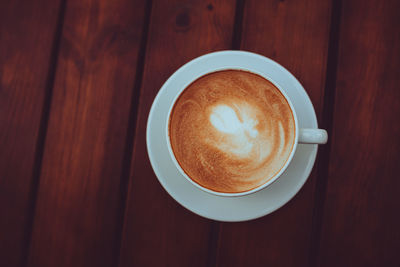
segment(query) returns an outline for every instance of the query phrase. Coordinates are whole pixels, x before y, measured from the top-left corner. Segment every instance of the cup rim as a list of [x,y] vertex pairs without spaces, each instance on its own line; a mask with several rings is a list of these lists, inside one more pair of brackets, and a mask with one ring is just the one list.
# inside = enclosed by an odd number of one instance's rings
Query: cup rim
[[[168,109],[165,135],[166,137],[168,151],[171,159],[181,175],[192,184],[198,188],[210,194],[226,197],[237,197],[251,194],[259,191],[267,187],[277,180],[287,168],[292,160],[298,144],[299,133],[298,120],[296,112],[292,103],[289,97],[279,84],[271,78],[257,71],[257,70],[245,67],[240,68],[236,67],[225,66],[221,68],[212,69],[208,72],[194,75],[192,75],[187,83],[178,90],[175,94]],[[237,70],[246,71],[260,76],[272,83],[277,88],[287,101],[291,110],[294,119],[295,127],[295,139],[290,154],[285,163],[279,171],[266,182],[252,189],[247,191],[231,193],[214,191],[203,186],[192,180],[186,173],[180,165],[176,158],[171,145],[169,134],[170,115],[176,102],[181,95],[191,83],[204,76],[212,73],[225,70]],[[226,50],[224,51],[212,52],[193,59],[186,63],[173,73],[163,85],[161,89],[166,88],[171,81],[177,78],[180,72],[190,67],[199,61],[212,57],[223,55],[225,56],[231,54],[241,54],[247,56],[256,56],[266,60],[271,61],[276,64],[287,70],[278,63],[266,57],[255,53],[244,51],[234,51]]]

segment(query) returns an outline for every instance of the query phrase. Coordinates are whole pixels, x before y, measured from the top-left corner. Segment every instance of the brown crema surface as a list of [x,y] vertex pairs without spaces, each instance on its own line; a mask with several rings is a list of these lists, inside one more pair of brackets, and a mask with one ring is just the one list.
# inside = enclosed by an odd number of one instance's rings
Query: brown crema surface
[[285,98],[273,84],[261,76],[246,71],[236,70],[225,70],[208,74],[201,77],[188,86],[178,98],[170,115],[169,128],[169,135],[173,152],[178,162],[184,171],[193,181],[210,190],[227,193],[235,193],[249,191],[269,181],[274,175],[278,173],[288,160],[295,141],[295,124],[293,115],[289,105]]

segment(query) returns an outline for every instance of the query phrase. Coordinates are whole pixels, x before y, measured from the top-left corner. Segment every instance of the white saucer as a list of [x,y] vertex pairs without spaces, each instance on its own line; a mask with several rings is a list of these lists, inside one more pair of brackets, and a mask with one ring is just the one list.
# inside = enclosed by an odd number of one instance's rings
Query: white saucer
[[208,54],[191,61],[183,66],[170,77],[160,90],[152,105],[147,124],[147,148],[152,167],[159,181],[164,188],[176,201],[189,210],[201,216],[218,221],[244,221],[258,218],[268,214],[280,208],[296,195],[306,181],[311,171],[315,161],[318,145],[310,144],[299,144],[292,160],[285,172],[273,183],[264,189],[249,195],[237,197],[223,197],[209,194],[194,186],[181,175],[171,159],[164,134],[166,127],[168,111],[174,97],[174,91],[186,86],[192,81],[208,72],[227,68],[247,68],[266,77],[279,85],[283,88],[291,100],[298,117],[299,128],[318,128],[314,108],[306,92],[297,79],[279,64],[265,57],[252,53],[240,51],[223,51]]

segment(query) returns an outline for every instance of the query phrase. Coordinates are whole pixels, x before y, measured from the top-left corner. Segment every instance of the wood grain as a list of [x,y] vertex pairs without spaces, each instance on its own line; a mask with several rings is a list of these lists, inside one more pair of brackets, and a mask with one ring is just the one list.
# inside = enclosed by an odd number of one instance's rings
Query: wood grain
[[398,205],[400,201],[400,166],[398,162],[400,158],[400,126],[398,116],[400,112],[400,24],[398,19],[399,1],[352,1],[343,1],[340,34],[339,52],[334,115],[327,193],[325,203],[320,249],[319,266],[400,266],[399,252],[400,248],[400,215]]
[[38,1],[0,1],[0,266],[20,266],[24,262],[31,226],[32,203],[34,199],[37,170],[35,163],[40,158],[41,142],[44,133],[40,126],[45,116],[44,111],[48,88],[48,83],[52,69],[52,53],[55,40],[60,1]]
[[30,253],[29,266],[114,266],[118,256],[125,186],[122,170],[132,93],[134,85],[137,61],[143,26],[144,2],[123,0],[115,1],[80,1],[67,1],[65,18],[55,81],[38,195]]
[[203,2],[205,1],[185,1],[179,0],[165,1],[154,1],[151,16],[151,21],[146,55],[146,59],[135,138],[128,200],[121,255],[121,266],[205,266],[208,261],[208,250],[212,248],[213,229],[210,221],[193,214],[176,203],[162,188],[154,174],[147,156],[145,137],[147,116],[155,96],[162,85],[175,70],[188,61],[207,52],[224,49],[229,49],[232,41],[233,21],[235,9],[235,2],[230,0]]
[[[242,30],[241,49],[257,52],[273,59],[282,64],[298,78],[310,96],[319,118],[322,112],[330,25],[331,2],[314,0],[302,1],[254,1],[245,1]],[[222,223],[220,233],[217,257],[217,266],[308,266],[309,262],[310,237],[313,213],[316,174],[314,170],[308,181],[296,197],[283,207],[272,214],[254,221],[239,223]]]

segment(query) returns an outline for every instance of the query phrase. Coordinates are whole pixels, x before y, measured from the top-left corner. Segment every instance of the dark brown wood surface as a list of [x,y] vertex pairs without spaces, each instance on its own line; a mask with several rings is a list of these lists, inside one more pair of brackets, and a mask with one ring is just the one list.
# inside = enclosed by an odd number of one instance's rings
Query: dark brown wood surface
[[43,135],[46,125],[46,107],[48,103],[48,91],[51,90],[54,62],[52,58],[57,42],[57,22],[59,14],[60,1],[37,1],[37,3],[22,0],[20,1],[0,1],[0,266],[18,266],[25,263],[30,238],[36,187],[40,165],[43,143]]
[[400,30],[398,20],[400,1],[363,1],[353,0],[343,2],[340,30],[340,37],[333,124],[332,128],[328,183],[323,214],[319,260],[320,266],[400,266],[399,252],[400,248],[400,216],[399,212],[400,194],[400,117]]
[[[400,70],[400,44],[399,1],[364,1],[216,0],[210,1],[156,0],[152,1],[108,0],[13,1],[6,0],[0,3],[0,266],[319,266],[400,266],[400,217],[398,205],[400,198],[399,166],[400,154]],[[256,52],[276,60],[291,71],[305,87],[315,107],[319,123],[330,133],[329,143],[319,149],[318,159],[310,178],[294,199],[274,213],[253,221],[237,223],[221,223],[200,217],[181,207],[162,188],[151,168],[146,151],[145,134],[148,113],[159,88],[174,71],[189,60],[209,52],[226,49],[239,49]]]
[[143,24],[144,3],[140,1],[102,1],[67,1],[61,41],[45,145],[29,256],[29,266],[112,266],[118,256],[124,200],[123,196],[126,185],[123,169],[123,164],[130,110]]

